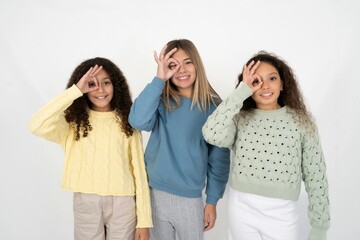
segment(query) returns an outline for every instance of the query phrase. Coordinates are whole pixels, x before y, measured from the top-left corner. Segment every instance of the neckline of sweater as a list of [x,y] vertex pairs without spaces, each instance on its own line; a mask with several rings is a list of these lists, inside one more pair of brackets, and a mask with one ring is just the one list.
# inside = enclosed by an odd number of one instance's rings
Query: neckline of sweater
[[287,108],[285,105],[284,107],[277,109],[271,110],[267,110],[255,109],[254,113],[261,115],[277,115],[281,114],[286,113],[287,109]]
[[113,117],[116,112],[115,110],[106,112],[93,111],[95,110],[88,109],[89,114],[90,116],[99,117]]

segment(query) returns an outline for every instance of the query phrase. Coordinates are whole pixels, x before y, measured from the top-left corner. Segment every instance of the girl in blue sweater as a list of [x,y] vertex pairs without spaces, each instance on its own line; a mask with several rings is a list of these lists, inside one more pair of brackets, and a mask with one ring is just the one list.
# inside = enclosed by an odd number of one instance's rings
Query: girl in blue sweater
[[[197,49],[191,41],[183,39],[170,41],[161,51],[159,56],[154,51],[154,58],[158,65],[156,77],[145,88],[134,102],[129,115],[129,121],[132,126],[140,130],[151,131],[151,135],[145,151],[145,159],[151,193],[154,227],[150,232],[152,239],[161,240],[175,240],[177,235],[179,240],[203,239],[204,232],[214,227],[216,216],[216,204],[223,195],[228,178],[229,166],[229,150],[216,147],[206,143],[202,135],[201,129],[207,118],[215,109],[220,100],[219,96],[212,88],[208,82],[202,62]],[[202,197],[202,191],[206,186],[206,204],[204,208]]]
[[235,152],[231,167],[229,197],[229,221],[230,231],[233,240],[298,240],[297,216],[294,202],[298,199],[302,180],[304,181],[309,200],[309,217],[312,228],[308,240],[325,240],[330,219],[329,214],[328,186],[325,163],[316,126],[307,110],[295,77],[291,69],[285,62],[274,55],[261,51],[248,61],[239,77],[239,82],[237,87],[224,102],[223,101],[209,118],[203,128],[204,137],[208,142],[217,146],[230,148]]

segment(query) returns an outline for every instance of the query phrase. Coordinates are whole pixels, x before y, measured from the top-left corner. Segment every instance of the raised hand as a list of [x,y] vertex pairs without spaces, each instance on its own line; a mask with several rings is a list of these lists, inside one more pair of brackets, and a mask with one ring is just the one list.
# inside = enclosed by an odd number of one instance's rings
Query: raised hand
[[82,77],[76,85],[81,91],[84,94],[89,92],[94,91],[98,89],[98,82],[96,78],[96,74],[100,72],[102,70],[102,66],[95,65],[95,66],[90,68]]
[[167,46],[166,44],[162,49],[159,56],[157,54],[155,50],[154,53],[154,58],[158,65],[157,72],[157,77],[165,81],[166,81],[172,77],[178,70],[180,66],[180,65],[175,59],[171,58],[172,54],[177,51],[177,48],[175,48],[170,51],[165,55],[165,51]]
[[261,62],[259,61],[256,62],[256,64],[254,61],[250,62],[248,66],[244,65],[243,72],[243,77],[242,81],[248,85],[252,90],[254,92],[260,89],[263,83],[261,76],[255,73],[256,69],[257,69]]

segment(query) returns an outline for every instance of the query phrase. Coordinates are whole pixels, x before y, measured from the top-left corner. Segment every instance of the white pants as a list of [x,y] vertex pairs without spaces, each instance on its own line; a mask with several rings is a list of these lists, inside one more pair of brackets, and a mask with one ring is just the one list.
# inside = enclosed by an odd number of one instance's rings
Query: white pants
[[296,212],[295,201],[272,198],[236,191],[230,187],[229,190],[229,197],[228,212],[230,231],[230,240],[298,240],[298,216]]

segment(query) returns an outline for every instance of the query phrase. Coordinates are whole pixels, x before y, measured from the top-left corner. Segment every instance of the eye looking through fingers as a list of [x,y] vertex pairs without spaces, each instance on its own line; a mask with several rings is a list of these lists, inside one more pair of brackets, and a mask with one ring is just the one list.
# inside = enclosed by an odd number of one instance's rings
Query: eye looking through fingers
[[88,82],[88,84],[89,88],[96,87],[96,85],[95,81],[92,80]]
[[260,82],[260,80],[256,78],[255,78],[252,83],[253,86],[257,86]]
[[168,67],[169,67],[170,70],[172,70],[176,68],[177,64],[173,63],[170,63]]
[[261,76],[255,73],[255,74],[252,75],[253,80],[252,82],[252,86],[255,87],[262,83],[262,79]]

